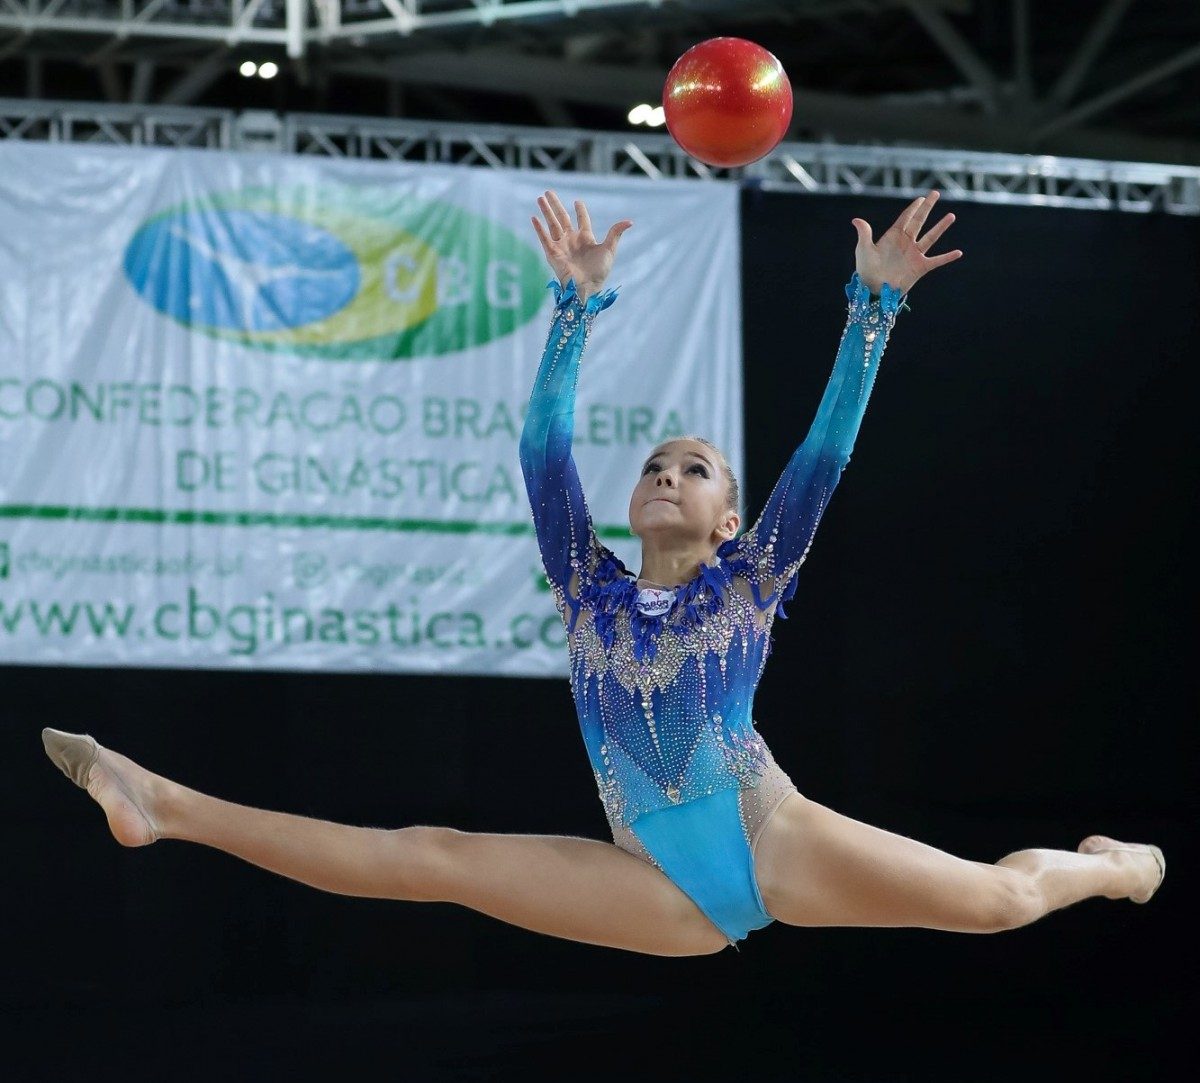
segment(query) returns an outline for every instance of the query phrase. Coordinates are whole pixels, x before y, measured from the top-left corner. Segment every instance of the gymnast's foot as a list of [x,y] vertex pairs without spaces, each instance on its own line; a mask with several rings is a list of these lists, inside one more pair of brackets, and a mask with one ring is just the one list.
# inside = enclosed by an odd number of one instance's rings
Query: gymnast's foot
[[49,757],[70,779],[83,788],[104,810],[112,834],[121,845],[132,847],[147,845],[162,837],[159,813],[172,783],[144,769],[126,757],[101,746],[89,735],[73,734],[48,728],[42,730],[44,746]]
[[1109,853],[1111,859],[1121,867],[1129,869],[1135,885],[1132,891],[1127,894],[1108,896],[1114,898],[1127,897],[1138,903],[1148,902],[1161,883],[1165,875],[1165,859],[1157,846],[1149,844],[1123,843],[1103,835],[1093,835],[1084,839],[1078,846],[1078,852],[1094,854]]

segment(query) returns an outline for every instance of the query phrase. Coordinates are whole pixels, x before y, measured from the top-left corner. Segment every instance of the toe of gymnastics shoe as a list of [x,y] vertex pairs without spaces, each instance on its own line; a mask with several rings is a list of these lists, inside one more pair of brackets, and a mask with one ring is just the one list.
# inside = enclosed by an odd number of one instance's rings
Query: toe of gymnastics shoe
[[1165,877],[1165,857],[1161,849],[1157,845],[1149,844],[1148,848],[1150,852],[1155,859],[1159,867],[1159,877],[1158,881],[1148,894],[1141,898],[1131,896],[1132,901],[1139,903],[1145,903],[1150,900],[1161,885]]
[[47,754],[53,763],[70,779],[79,787],[86,788],[91,766],[96,762],[99,752],[99,745],[90,735],[69,733],[50,728],[43,728],[42,733],[43,743]]
[[1154,858],[1158,866],[1159,876],[1157,883],[1142,897],[1130,895],[1129,899],[1136,903],[1143,904],[1149,901],[1157,891],[1165,878],[1165,857],[1161,849],[1153,844],[1142,844],[1131,846],[1120,846],[1100,847],[1088,852],[1095,853],[1100,853],[1116,851],[1143,853],[1149,852]]

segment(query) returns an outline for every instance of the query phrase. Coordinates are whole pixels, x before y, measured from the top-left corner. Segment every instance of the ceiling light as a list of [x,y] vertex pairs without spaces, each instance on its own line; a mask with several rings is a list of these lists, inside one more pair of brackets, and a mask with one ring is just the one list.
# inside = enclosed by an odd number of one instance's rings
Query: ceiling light
[[627,118],[630,124],[638,124],[645,123],[648,117],[653,111],[650,105],[643,103],[635,106],[628,113]]
[[652,108],[646,118],[646,123],[651,127],[658,127],[665,124],[665,109],[660,105]]
[[247,60],[242,63],[239,68],[240,74],[245,77],[251,77],[255,75],[257,71],[257,66],[255,62]]
[[258,69],[259,76],[264,79],[272,79],[278,72],[278,66],[273,62],[267,61],[260,65]]

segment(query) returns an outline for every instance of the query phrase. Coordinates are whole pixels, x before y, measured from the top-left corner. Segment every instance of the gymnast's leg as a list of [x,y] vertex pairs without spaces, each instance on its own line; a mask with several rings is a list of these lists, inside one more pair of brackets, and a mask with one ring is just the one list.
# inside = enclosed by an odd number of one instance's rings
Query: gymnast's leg
[[797,793],[787,797],[764,827],[755,852],[755,871],[768,913],[786,925],[912,927],[964,932],[993,932],[1025,926],[1052,911],[1091,897],[1147,897],[1160,880],[1159,866],[1149,850],[1096,852],[1107,846],[1132,846],[1099,835],[1083,840],[1077,852],[1048,849],[1027,849],[1012,853],[993,864],[963,859],[912,839],[883,830],[839,814]]
[[[727,946],[727,940],[694,903],[659,870],[608,842],[564,836],[470,833],[444,827],[418,826],[390,830],[351,826],[242,806],[211,797],[149,772],[126,757],[100,746],[94,763],[81,761],[77,778],[106,813],[112,834],[125,846],[140,846],[162,839],[183,839],[216,848],[260,867],[328,892],[363,897],[459,904],[533,931],[576,941],[663,956],[711,954]],[[65,745],[65,735],[47,742],[53,759],[52,741]],[[91,746],[81,746],[90,760]]]

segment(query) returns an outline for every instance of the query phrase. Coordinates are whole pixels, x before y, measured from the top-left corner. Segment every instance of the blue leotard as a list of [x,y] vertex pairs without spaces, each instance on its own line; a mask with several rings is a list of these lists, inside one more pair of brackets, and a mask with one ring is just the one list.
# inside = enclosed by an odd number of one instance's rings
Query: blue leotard
[[781,797],[794,788],[775,764],[752,719],[754,692],[770,649],[770,628],[795,590],[796,576],[854,443],[902,295],[886,283],[875,299],[855,272],[847,286],[848,316],[829,382],[807,437],[791,457],[757,521],[741,535],[723,544],[691,581],[677,588],[671,608],[655,616],[639,608],[636,582],[620,560],[596,538],[571,451],[577,379],[582,355],[596,316],[617,299],[610,289],[580,301],[573,283],[551,282],[556,304],[520,441],[520,456],[544,567],[568,633],[571,686],[587,752],[615,843],[657,865],[696,901],[732,942],[770,921],[753,875],[753,851],[759,830]]

